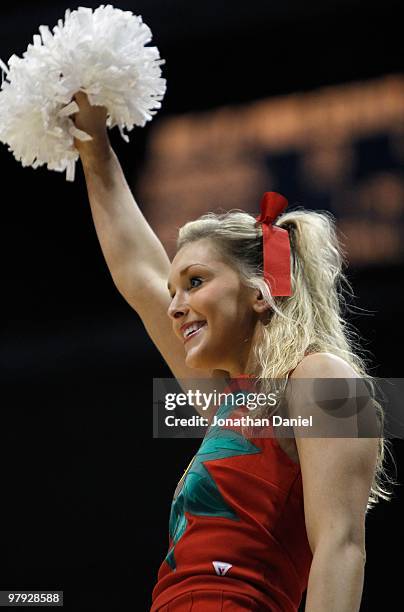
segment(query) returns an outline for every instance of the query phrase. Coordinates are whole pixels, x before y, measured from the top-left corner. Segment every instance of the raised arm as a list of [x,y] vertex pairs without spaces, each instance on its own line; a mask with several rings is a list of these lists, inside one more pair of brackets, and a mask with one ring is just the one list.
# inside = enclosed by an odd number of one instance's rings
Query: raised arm
[[94,140],[85,142],[75,141],[81,157],[93,219],[102,250],[114,282],[120,292],[135,309],[143,299],[142,294],[145,290],[144,281],[150,278],[150,274],[167,279],[171,262],[162,244],[144,217],[130,190],[117,157],[110,144],[106,127],[106,110],[102,107],[94,107],[90,105],[85,94],[78,92],[75,98],[81,110],[75,117],[76,126],[90,134]]
[[126,300],[139,315],[148,333],[176,378],[210,378],[211,371],[191,369],[185,365],[185,354],[183,345],[173,331],[171,322],[167,314],[170,298],[166,284],[170,268],[170,261],[162,244],[146,220],[132,195],[117,157],[110,144],[106,127],[106,109],[102,107],[93,107],[89,103],[86,95],[80,92],[74,97],[81,110],[75,116],[75,125],[91,135],[93,140],[85,142],[76,140],[75,143],[79,151],[84,171],[90,205],[97,235],[106,261],[116,287]]

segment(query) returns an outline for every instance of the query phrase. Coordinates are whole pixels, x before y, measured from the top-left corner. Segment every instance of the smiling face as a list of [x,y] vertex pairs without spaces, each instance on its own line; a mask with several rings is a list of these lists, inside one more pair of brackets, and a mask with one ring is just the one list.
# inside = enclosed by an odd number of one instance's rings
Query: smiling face
[[[226,263],[210,239],[205,238],[185,245],[179,250],[172,262],[168,285],[172,300],[167,313],[172,320],[174,332],[184,344],[187,367],[202,369],[218,369],[228,371],[231,377],[243,373],[250,352],[253,335],[259,316],[266,308],[258,291],[244,286],[236,270]],[[190,329],[186,333],[186,328],[190,322],[196,322]]]

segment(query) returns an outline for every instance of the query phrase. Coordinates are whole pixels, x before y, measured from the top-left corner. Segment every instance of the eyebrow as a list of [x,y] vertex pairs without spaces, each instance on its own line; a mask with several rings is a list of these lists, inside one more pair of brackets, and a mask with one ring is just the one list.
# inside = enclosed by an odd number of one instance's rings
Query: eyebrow
[[[197,262],[194,263],[190,264],[181,270],[179,274],[181,275],[179,276],[183,276],[184,274],[190,267],[195,266],[200,266],[208,268],[210,267],[204,264]],[[171,286],[169,282],[168,281],[167,286],[168,290],[171,291]]]

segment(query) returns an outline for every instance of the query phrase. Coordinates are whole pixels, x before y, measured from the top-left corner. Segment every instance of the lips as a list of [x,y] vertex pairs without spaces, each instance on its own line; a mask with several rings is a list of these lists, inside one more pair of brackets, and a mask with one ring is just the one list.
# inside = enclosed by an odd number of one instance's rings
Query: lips
[[195,324],[206,322],[203,320],[192,320],[182,325],[179,329],[179,330],[182,334],[185,330],[187,328]]
[[184,337],[184,344],[189,340],[193,338],[194,336],[198,335],[207,324],[206,320],[202,322],[197,322],[202,324],[195,330],[191,332],[188,336]]

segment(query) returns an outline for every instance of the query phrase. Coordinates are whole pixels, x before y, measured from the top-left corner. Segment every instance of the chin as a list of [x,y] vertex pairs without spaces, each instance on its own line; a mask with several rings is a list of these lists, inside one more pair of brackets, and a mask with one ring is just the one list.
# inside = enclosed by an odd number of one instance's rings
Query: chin
[[201,354],[199,351],[195,351],[195,355],[191,350],[190,354],[186,354],[185,363],[188,368],[209,370],[214,369],[218,367],[216,363],[212,362]]
[[203,360],[199,359],[198,356],[193,357],[192,355],[191,357],[187,357],[185,361],[186,366],[193,369],[207,369],[211,366],[206,366]]

